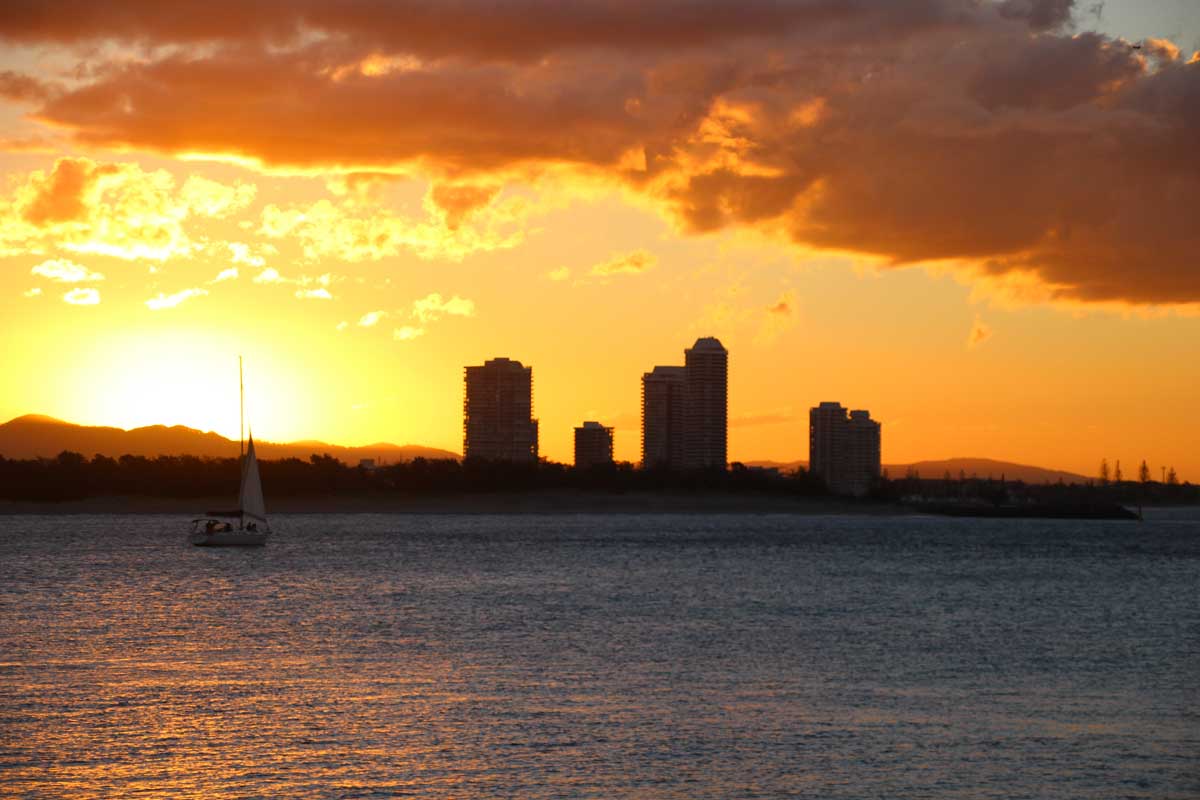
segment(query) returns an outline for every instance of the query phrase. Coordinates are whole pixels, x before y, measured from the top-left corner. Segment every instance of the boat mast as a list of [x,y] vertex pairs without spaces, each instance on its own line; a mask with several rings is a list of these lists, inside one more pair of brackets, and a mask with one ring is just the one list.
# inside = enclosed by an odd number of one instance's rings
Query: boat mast
[[244,391],[242,361],[242,356],[239,354],[239,461],[241,462],[244,458]]

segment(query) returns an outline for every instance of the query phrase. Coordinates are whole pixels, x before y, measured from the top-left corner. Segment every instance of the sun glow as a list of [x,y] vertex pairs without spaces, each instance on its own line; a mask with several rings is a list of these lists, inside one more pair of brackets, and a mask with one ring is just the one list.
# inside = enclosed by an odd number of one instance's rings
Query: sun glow
[[[81,360],[71,382],[85,396],[73,420],[129,428],[158,424],[181,425],[218,433],[230,439],[238,439],[239,425],[237,343],[232,336],[194,330],[179,330],[150,336],[129,333],[92,345],[90,357]],[[286,398],[298,391],[296,383],[277,361],[247,357],[245,370],[246,422],[263,439],[286,439],[306,431],[302,420],[295,419]],[[123,354],[117,361],[102,356],[114,352]]]

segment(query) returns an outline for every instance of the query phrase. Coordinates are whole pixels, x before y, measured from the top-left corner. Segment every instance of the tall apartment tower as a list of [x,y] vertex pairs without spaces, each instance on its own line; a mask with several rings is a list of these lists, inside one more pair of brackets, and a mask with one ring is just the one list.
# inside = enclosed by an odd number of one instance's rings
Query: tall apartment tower
[[830,489],[840,480],[836,455],[844,451],[847,431],[846,424],[846,410],[837,402],[821,402],[818,406],[810,409],[809,470],[811,474],[821,477]]
[[685,350],[685,398],[684,409],[685,421],[684,466],[690,469],[718,467],[724,469],[727,463],[727,382],[728,352],[715,337],[705,337],[697,340],[693,346]]
[[822,478],[832,492],[860,496],[866,495],[879,477],[881,466],[881,424],[871,419],[868,410],[855,410],[848,413],[838,402],[823,402],[810,410],[810,472]]
[[685,367],[673,366],[655,366],[652,372],[644,373],[642,381],[642,468],[682,468],[684,461],[684,423]]
[[613,428],[604,426],[600,423],[595,421],[586,421],[580,426],[575,428],[574,439],[575,467],[580,469],[613,464]]
[[642,378],[642,464],[644,468],[663,467],[673,469],[725,468],[727,461],[727,379],[728,353],[716,337],[699,338],[692,347],[685,350],[685,366],[657,366]]
[[877,481],[881,472],[881,423],[871,419],[868,410],[852,410],[847,421],[847,449],[845,486],[847,493],[857,496],[865,496]]
[[536,462],[538,458],[538,421],[532,418],[532,368],[506,358],[497,358],[485,362],[482,366],[465,367],[464,426],[464,458],[517,462]]

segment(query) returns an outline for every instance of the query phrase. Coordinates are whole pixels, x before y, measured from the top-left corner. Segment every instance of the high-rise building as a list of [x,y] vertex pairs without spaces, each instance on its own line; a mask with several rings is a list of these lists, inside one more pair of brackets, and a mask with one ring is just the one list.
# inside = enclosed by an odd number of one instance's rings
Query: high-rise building
[[684,466],[690,469],[718,467],[724,469],[727,463],[727,376],[728,354],[717,338],[705,337],[697,340],[693,346],[685,350],[685,421]]
[[613,428],[604,426],[600,423],[595,421],[585,421],[582,425],[575,428],[574,439],[575,467],[582,469],[596,466],[613,464]]
[[837,472],[837,460],[834,455],[844,451],[846,435],[846,410],[837,402],[821,402],[818,406],[810,409],[809,473],[823,478],[826,485],[831,488],[840,477]]
[[642,468],[682,468],[684,455],[684,421],[685,367],[673,366],[655,366],[652,372],[644,373],[642,382]]
[[857,496],[865,496],[878,481],[881,471],[881,423],[871,419],[868,410],[852,410],[847,422],[846,453],[846,470],[845,485],[848,493]]
[[728,353],[716,338],[706,337],[697,340],[694,346],[685,350],[685,366],[656,366],[653,371],[643,375],[642,430],[642,464],[644,468],[664,467],[674,469],[725,468],[727,461],[727,375]]
[[836,493],[860,496],[866,495],[879,478],[881,466],[881,424],[871,419],[868,410],[855,410],[848,413],[838,402],[823,402],[810,410],[810,472],[822,478],[830,490]]
[[485,362],[482,366],[465,367],[464,426],[464,458],[519,462],[536,462],[538,458],[538,421],[532,418],[532,368],[506,358],[497,358]]

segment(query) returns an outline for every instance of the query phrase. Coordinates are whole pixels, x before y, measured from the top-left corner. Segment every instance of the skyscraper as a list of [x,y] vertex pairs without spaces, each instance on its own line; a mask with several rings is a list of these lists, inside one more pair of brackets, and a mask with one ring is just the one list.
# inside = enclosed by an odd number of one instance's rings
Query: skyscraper
[[519,462],[536,462],[538,458],[538,421],[532,418],[532,368],[506,358],[495,358],[480,366],[465,367],[464,426],[464,458]]
[[685,423],[684,466],[690,469],[718,467],[724,469],[727,463],[727,376],[728,354],[717,338],[705,337],[697,340],[693,347],[685,350]]
[[881,424],[871,419],[867,410],[855,410],[848,413],[838,402],[823,402],[810,410],[810,472],[822,478],[828,488],[835,493],[862,496],[866,495],[879,477],[881,466]]
[[642,432],[642,463],[644,468],[663,467],[674,469],[725,468],[727,461],[727,371],[728,353],[716,338],[706,337],[697,340],[693,347],[685,350],[685,366],[656,366],[653,371],[643,375]]
[[830,489],[840,480],[836,455],[844,450],[847,430],[845,425],[846,411],[838,402],[821,402],[818,406],[810,409],[810,429],[809,470],[811,474],[821,477]]
[[685,367],[673,366],[655,366],[652,372],[644,373],[642,380],[642,468],[666,468],[677,469],[683,467],[684,447],[684,421]]
[[847,422],[845,487],[848,493],[858,496],[866,495],[878,480],[881,470],[881,424],[871,419],[868,410],[852,410]]
[[576,468],[588,468],[594,466],[613,464],[613,428],[604,426],[595,421],[585,421],[582,425],[575,428],[574,439],[574,449],[575,457],[574,464]]

